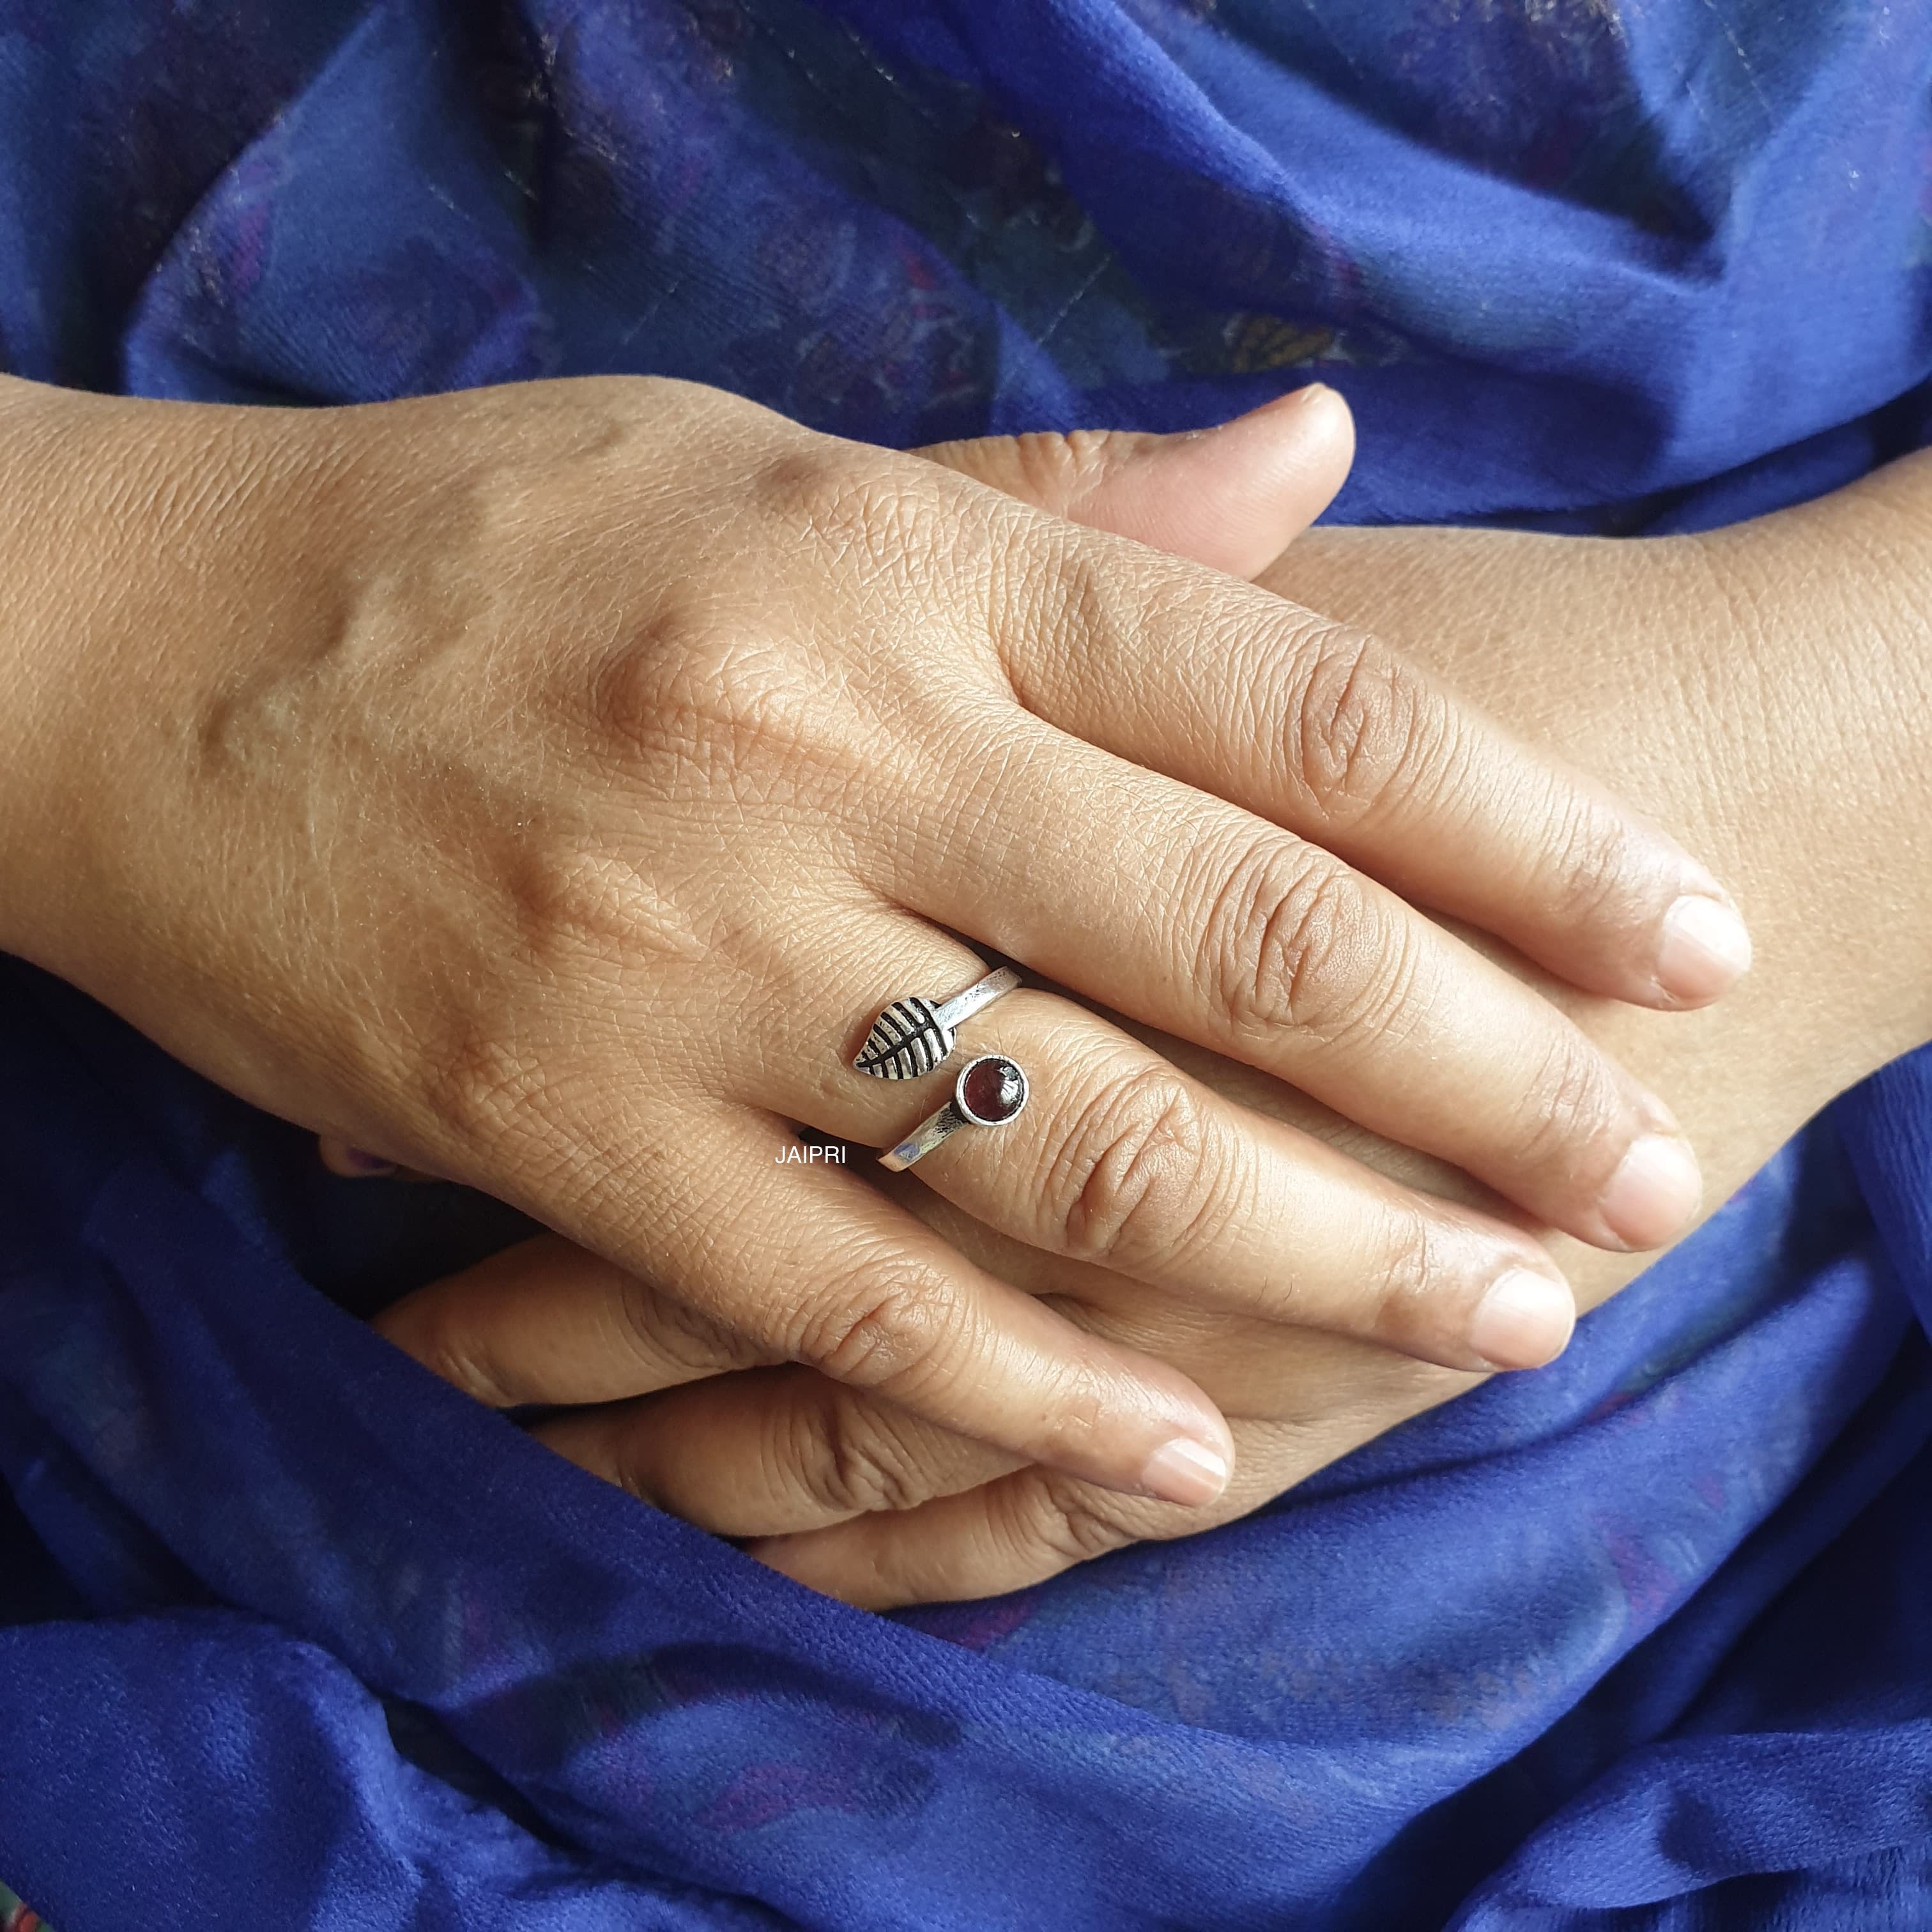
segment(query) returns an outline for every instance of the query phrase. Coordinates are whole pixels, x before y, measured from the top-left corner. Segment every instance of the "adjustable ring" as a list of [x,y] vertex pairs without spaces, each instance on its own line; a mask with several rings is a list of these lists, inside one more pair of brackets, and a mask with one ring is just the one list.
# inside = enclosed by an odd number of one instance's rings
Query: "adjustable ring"
[[880,1164],[890,1171],[903,1171],[964,1126],[996,1126],[1010,1123],[1022,1111],[1029,1094],[1026,1076],[1016,1063],[1005,1055],[987,1053],[968,1061],[958,1074],[952,1099],[911,1130],[905,1138],[878,1157]]
[[888,1080],[919,1078],[938,1066],[952,1051],[960,1024],[1022,983],[1018,971],[1003,967],[943,1004],[916,994],[894,1000],[880,1013],[852,1064],[856,1071]]

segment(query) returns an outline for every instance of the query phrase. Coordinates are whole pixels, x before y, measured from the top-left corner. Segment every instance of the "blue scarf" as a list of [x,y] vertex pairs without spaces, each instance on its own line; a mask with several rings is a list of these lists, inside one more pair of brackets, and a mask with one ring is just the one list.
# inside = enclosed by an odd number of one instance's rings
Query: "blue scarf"
[[[1932,1052],[1900,1060],[1829,1107],[1702,1228],[1584,1324],[1566,1356],[1408,1424],[1238,1524],[1114,1556],[1016,1596],[876,1618],[813,1594],[565,1464],[378,1341],[360,1318],[394,1294],[515,1238],[518,1217],[460,1191],[338,1181],[301,1134],[212,1090],[70,988],[0,962],[0,1876],[62,1927],[814,1928],[831,1932],[1635,1931],[1932,1924]],[[1926,439],[1932,16],[1832,0],[1476,5],[1454,0],[526,0],[518,7],[403,0],[0,0],[0,362],[41,380],[174,397],[336,403],[584,370],[656,371],[721,384],[838,433],[894,443],[1022,428],[1206,424],[1318,374],[1349,397],[1364,454],[1334,516],[1622,532],[1706,528],[1830,489]]]

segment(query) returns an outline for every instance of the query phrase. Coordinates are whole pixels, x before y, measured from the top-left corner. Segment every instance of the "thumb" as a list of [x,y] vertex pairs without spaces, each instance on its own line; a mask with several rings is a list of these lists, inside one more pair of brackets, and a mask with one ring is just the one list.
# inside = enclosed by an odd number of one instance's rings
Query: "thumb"
[[958,440],[927,446],[916,453],[1042,508],[1245,578],[1263,572],[1329,503],[1346,477],[1354,454],[1353,418],[1340,393],[1318,383],[1299,388],[1211,429],[1173,434],[1083,430]]

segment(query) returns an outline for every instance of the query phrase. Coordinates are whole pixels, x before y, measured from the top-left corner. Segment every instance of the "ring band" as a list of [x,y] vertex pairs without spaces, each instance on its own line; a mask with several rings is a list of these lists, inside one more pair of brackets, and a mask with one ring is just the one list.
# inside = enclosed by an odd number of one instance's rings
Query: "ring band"
[[914,1128],[905,1138],[879,1156],[880,1164],[890,1171],[902,1171],[964,1126],[997,1126],[1008,1124],[1023,1110],[1029,1095],[1026,1076],[1016,1062],[1004,1054],[987,1053],[969,1060],[958,1075],[952,1098]]
[[921,1077],[939,1065],[953,1051],[958,1025],[1022,983],[1018,971],[1002,967],[952,998],[940,1003],[916,994],[896,1000],[880,1012],[852,1065],[856,1071],[893,1081]]

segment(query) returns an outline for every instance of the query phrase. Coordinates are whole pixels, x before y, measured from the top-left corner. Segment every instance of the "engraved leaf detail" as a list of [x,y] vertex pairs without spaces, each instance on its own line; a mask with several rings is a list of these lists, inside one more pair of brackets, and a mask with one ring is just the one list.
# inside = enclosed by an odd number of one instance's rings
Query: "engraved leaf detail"
[[956,1044],[956,1033],[940,1019],[933,1002],[917,995],[892,1001],[878,1017],[853,1064],[856,1070],[875,1077],[895,1080],[917,1078],[931,1071],[946,1058]]

